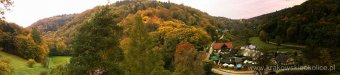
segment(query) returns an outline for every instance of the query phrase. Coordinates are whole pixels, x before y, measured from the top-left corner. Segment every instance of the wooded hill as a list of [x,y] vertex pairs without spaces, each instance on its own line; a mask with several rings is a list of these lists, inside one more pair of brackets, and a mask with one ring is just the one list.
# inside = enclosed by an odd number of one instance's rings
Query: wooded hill
[[[160,24],[165,23],[173,22],[183,24],[187,26],[192,26],[201,28],[208,32],[209,36],[214,40],[218,41],[217,37],[222,34],[222,31],[227,30],[234,35],[239,37],[235,38],[235,40],[242,38],[246,38],[244,37],[253,34],[253,26],[247,22],[243,22],[239,20],[233,20],[222,17],[217,17],[211,16],[206,13],[193,8],[182,5],[172,4],[174,3],[160,2],[151,2],[143,3],[131,1],[121,1],[109,6],[115,7],[121,9],[114,9],[120,11],[121,15],[119,19],[123,24],[123,19],[127,17],[130,14],[134,14],[139,11],[143,11],[146,19],[151,20],[147,22],[148,30],[154,30],[158,28]],[[30,26],[29,28],[36,27],[41,30],[51,30],[56,30],[56,31],[45,33],[43,33],[43,37],[48,41],[52,51],[55,50],[64,50],[64,48],[58,48],[65,44],[66,45],[70,44],[71,39],[73,38],[75,33],[82,23],[89,19],[94,12],[99,10],[97,6],[95,8],[87,10],[83,12],[78,14],[64,15],[51,17],[40,20]]]
[[[51,51],[65,49],[73,51],[72,55],[73,57],[69,66],[59,67],[55,73],[80,74],[88,74],[92,73],[96,70],[104,71],[105,74],[119,74],[123,73],[128,75],[141,74],[147,75],[154,74],[170,74],[173,72],[179,74],[204,74],[204,72],[210,72],[210,69],[203,70],[204,65],[201,57],[203,57],[205,48],[214,40],[217,40],[220,31],[229,27],[225,21],[234,21],[233,26],[237,26],[237,23],[242,23],[239,21],[224,18],[211,16],[206,13],[193,8],[168,2],[148,1],[120,1],[109,5],[95,7],[77,15],[71,20],[55,31],[42,34],[49,44]],[[189,55],[188,58],[182,59],[181,57]],[[188,49],[192,50],[190,52],[182,51]],[[193,65],[186,65],[186,63],[190,63]],[[185,64],[187,67],[180,66]],[[180,54],[183,52],[187,54]],[[231,31],[237,31],[236,29]]]
[[40,29],[38,30],[45,33],[46,32],[52,31],[50,32],[57,31],[58,28],[61,27],[73,19],[77,14],[63,14],[65,15],[60,15],[46,18],[39,20],[28,27],[26,28],[32,28],[34,27]]
[[306,63],[314,64],[318,64],[329,65],[333,64],[340,65],[340,58],[336,58],[340,56],[340,15],[340,5],[339,7],[340,1],[338,0],[309,0],[303,3],[303,4],[275,12],[256,17],[250,20],[255,20],[258,27],[259,36],[262,41],[269,41],[273,42],[280,43],[303,45],[308,46],[304,51],[306,57],[308,62]]

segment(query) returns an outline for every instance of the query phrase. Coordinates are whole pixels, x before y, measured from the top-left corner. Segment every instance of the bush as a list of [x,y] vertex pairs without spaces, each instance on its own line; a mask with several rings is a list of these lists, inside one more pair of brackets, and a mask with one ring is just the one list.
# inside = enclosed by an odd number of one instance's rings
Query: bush
[[0,75],[11,75],[12,71],[11,67],[9,66],[10,60],[9,60],[5,58],[3,58],[0,54]]
[[39,75],[48,75],[48,71],[43,71],[39,73],[41,74]]
[[28,65],[28,67],[33,68],[33,67],[36,62],[34,59],[29,59],[27,63]]

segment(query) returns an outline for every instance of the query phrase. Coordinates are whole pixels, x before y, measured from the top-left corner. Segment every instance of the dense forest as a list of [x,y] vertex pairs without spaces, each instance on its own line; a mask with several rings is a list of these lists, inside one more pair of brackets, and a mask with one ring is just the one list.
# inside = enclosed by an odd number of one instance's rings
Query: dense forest
[[52,31],[50,32],[57,31],[58,28],[61,27],[73,19],[77,14],[63,14],[65,15],[60,15],[46,18],[39,20],[28,27],[26,28],[32,28],[34,27],[39,29],[39,31],[43,32],[47,32]]
[[289,44],[304,45],[308,47],[304,51],[305,56],[308,60],[307,64],[308,63],[313,64],[327,64],[325,65],[336,64],[338,68],[340,64],[340,58],[336,58],[340,56],[340,15],[340,6],[339,8],[340,1],[336,0],[309,0],[304,3],[298,6],[267,14],[250,19],[255,20],[258,27],[259,36],[262,41],[281,43],[287,43]]
[[[110,5],[108,5],[95,7],[77,15],[71,20],[54,32],[48,33],[43,35],[49,43],[52,54],[54,50],[59,50],[58,47],[72,51],[71,63],[66,66],[61,66],[53,70],[55,74],[93,74],[99,71],[103,74],[125,74],[129,75],[142,74],[148,75],[152,74],[156,75],[163,74],[186,74],[193,75],[209,73],[210,69],[204,69],[205,63],[209,65],[209,62],[203,62],[205,52],[204,51],[208,45],[212,40],[216,40],[220,31],[227,28],[225,21],[234,21],[229,19],[209,16],[208,14],[193,8],[182,5],[178,5],[173,3],[152,1],[119,1]],[[186,52],[187,49],[191,49],[193,51]],[[235,24],[240,23],[237,19]],[[66,46],[57,46],[61,44]],[[189,57],[184,59],[180,57]]]
[[[148,10],[148,15],[157,15],[157,19],[159,18],[161,22],[165,22],[166,20],[179,20],[180,22],[184,22],[184,24],[192,26],[203,26],[204,30],[207,30],[212,38],[211,40],[217,40],[218,34],[227,31],[238,37],[235,37],[234,40],[240,40],[238,39],[244,40],[250,35],[254,36],[253,28],[254,26],[248,22],[240,20],[233,20],[222,17],[214,17],[193,8],[187,7],[183,5],[177,5],[170,3],[155,3],[159,6],[154,5],[152,6],[141,5],[136,5],[130,4],[129,8],[125,7],[124,8],[129,10],[122,11],[124,15],[122,16],[125,17],[129,14],[134,13],[140,10]],[[94,11],[98,10],[98,8],[94,8],[83,12],[84,13],[77,14],[63,15],[46,18],[38,21],[30,26],[29,28],[35,27],[41,30],[48,28],[52,29],[53,31],[46,33],[42,33],[44,38],[48,43],[50,47],[51,51],[53,55],[68,55],[70,50],[65,50],[65,48],[70,48],[69,45],[71,40],[74,36],[75,33],[80,26],[82,22],[88,19]],[[154,27],[153,29],[156,29],[153,22],[146,25],[150,27]],[[194,20],[191,22],[198,22],[196,23],[189,23],[189,20]],[[156,21],[158,20],[150,20],[150,22]],[[57,28],[52,26],[57,25]],[[133,9],[132,10],[131,5],[133,5]],[[171,7],[172,4],[175,7]],[[166,22],[170,24],[170,21]],[[55,32],[54,29],[58,29]],[[120,3],[116,3],[116,5]],[[138,6],[138,10],[136,7]],[[179,14],[184,13],[186,14]],[[175,21],[173,22],[179,22]],[[129,2],[124,2],[127,3]],[[152,3],[147,3],[150,4]],[[155,18],[150,18],[153,19]]]

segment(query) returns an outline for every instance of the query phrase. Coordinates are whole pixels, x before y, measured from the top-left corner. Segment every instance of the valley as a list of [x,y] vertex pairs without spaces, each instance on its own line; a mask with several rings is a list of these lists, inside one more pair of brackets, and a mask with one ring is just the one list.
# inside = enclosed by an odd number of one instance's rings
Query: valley
[[[54,16],[41,19],[26,27],[0,19],[0,75],[220,75],[312,75],[338,75],[340,71],[340,51],[340,21],[340,1],[330,0],[308,0],[299,5],[245,19],[233,19],[217,16],[187,5],[170,2],[147,0],[123,0],[96,6],[79,13],[67,14],[61,14]],[[311,68],[310,66],[322,67],[322,69],[318,68]]]

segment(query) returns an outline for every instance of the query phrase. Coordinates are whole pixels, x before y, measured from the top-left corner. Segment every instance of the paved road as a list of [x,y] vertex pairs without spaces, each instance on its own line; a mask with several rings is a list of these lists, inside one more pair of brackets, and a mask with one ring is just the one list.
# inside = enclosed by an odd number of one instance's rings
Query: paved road
[[[293,47],[302,48],[307,48],[305,46],[299,45],[286,44],[280,44],[280,45],[289,47]],[[277,45],[275,42],[269,42],[269,44],[272,44]]]

